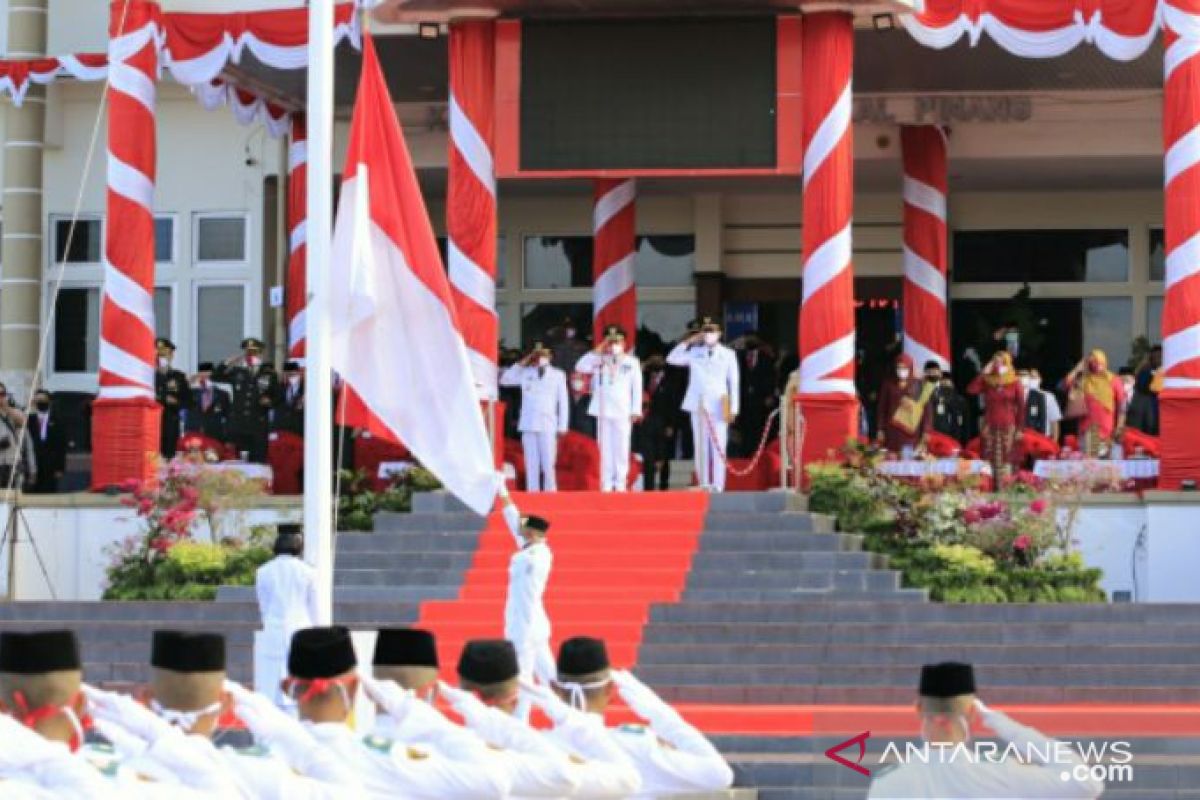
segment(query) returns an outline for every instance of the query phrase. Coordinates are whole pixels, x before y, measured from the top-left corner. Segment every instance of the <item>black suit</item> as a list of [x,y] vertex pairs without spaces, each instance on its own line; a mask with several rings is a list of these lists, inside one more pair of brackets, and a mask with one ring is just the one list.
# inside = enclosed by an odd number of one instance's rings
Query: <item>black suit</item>
[[639,426],[637,440],[639,453],[643,456],[644,488],[648,491],[658,489],[667,490],[669,482],[669,462],[674,453],[675,437],[679,428],[679,407],[683,397],[678,390],[678,383],[670,380],[669,373],[665,371],[656,379],[648,371],[643,379],[647,400],[644,417]]
[[740,433],[741,454],[748,456],[756,450],[761,439],[768,415],[775,405],[777,380],[774,363],[769,354],[761,350],[747,351],[738,354],[741,398],[740,413],[734,425]]
[[30,417],[27,424],[27,434],[32,438],[37,470],[37,480],[27,489],[31,493],[54,493],[58,491],[59,476],[65,471],[67,447],[66,434],[53,413],[47,412],[44,424],[42,413],[34,412]]
[[181,414],[190,410],[191,404],[191,392],[187,377],[182,371],[170,368],[166,370],[156,370],[155,379],[156,399],[162,407],[160,434],[160,452],[164,458],[172,458],[176,452],[176,447],[181,431]]
[[228,427],[228,419],[232,404],[230,393],[209,383],[207,392],[200,387],[193,390],[194,405],[187,416],[186,427],[187,432],[200,433],[221,442],[226,442],[229,436]]
[[270,412],[278,400],[278,376],[272,371],[264,371],[259,367],[252,368],[242,365],[233,366],[222,363],[216,366],[212,373],[212,380],[230,384],[232,391],[232,404],[228,420],[229,441],[241,452],[248,452],[250,461],[256,463],[266,463]]
[[304,402],[305,386],[302,379],[294,389],[285,383],[279,390],[279,401],[275,408],[272,418],[272,429],[278,431],[288,431],[300,436],[304,435]]

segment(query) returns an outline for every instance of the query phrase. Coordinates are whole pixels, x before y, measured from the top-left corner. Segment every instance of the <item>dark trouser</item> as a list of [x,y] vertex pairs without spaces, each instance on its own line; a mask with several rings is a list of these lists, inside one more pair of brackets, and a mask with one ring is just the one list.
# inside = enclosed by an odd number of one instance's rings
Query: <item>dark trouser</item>
[[244,452],[248,454],[248,462],[265,464],[267,459],[268,435],[265,426],[261,431],[239,431],[231,433],[231,442],[240,454]]
[[29,487],[27,491],[32,494],[50,494],[58,492],[58,479],[53,471],[39,469],[36,481]]
[[164,458],[169,459],[173,458],[177,451],[177,445],[180,434],[180,417],[178,412],[170,412],[164,409],[161,417],[160,438],[160,452]]

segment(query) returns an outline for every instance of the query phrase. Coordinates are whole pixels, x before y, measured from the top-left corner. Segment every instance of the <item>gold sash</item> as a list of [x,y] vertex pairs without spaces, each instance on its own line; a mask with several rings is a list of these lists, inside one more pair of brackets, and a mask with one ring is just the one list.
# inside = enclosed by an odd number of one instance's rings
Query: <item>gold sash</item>
[[920,426],[925,408],[935,389],[934,385],[928,382],[924,382],[919,398],[915,399],[906,394],[901,401],[891,420],[894,426],[909,434],[914,434]]

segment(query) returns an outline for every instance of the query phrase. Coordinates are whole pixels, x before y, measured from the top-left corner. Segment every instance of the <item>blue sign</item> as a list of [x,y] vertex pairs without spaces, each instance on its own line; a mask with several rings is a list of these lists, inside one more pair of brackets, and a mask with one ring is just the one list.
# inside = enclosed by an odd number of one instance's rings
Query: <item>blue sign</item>
[[724,337],[726,341],[731,341],[747,333],[758,329],[759,317],[759,307],[757,303],[747,302],[740,302],[736,303],[726,303],[724,309]]

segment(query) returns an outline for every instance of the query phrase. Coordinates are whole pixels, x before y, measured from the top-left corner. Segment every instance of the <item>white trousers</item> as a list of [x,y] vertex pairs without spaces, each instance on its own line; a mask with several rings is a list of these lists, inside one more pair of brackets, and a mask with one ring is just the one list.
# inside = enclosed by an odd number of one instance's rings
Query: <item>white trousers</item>
[[600,458],[600,491],[627,491],[628,475],[631,446],[631,433],[632,423],[629,418],[602,418],[597,418],[597,434]]
[[[709,488],[721,491],[725,489],[726,465],[720,453],[727,452],[728,423],[710,416],[712,435],[700,410],[691,414],[694,446],[694,462],[698,485],[702,488]],[[720,450],[713,444],[714,435]]]
[[549,491],[557,491],[556,474],[557,434],[552,432],[526,432],[522,434],[526,476],[526,490],[530,492]]
[[[545,686],[551,686],[557,675],[557,665],[548,637],[539,637],[535,638],[525,637],[525,641],[515,642],[520,676],[530,682],[534,676]],[[518,719],[528,722],[531,709],[531,702],[525,693],[522,693],[515,712]]]

